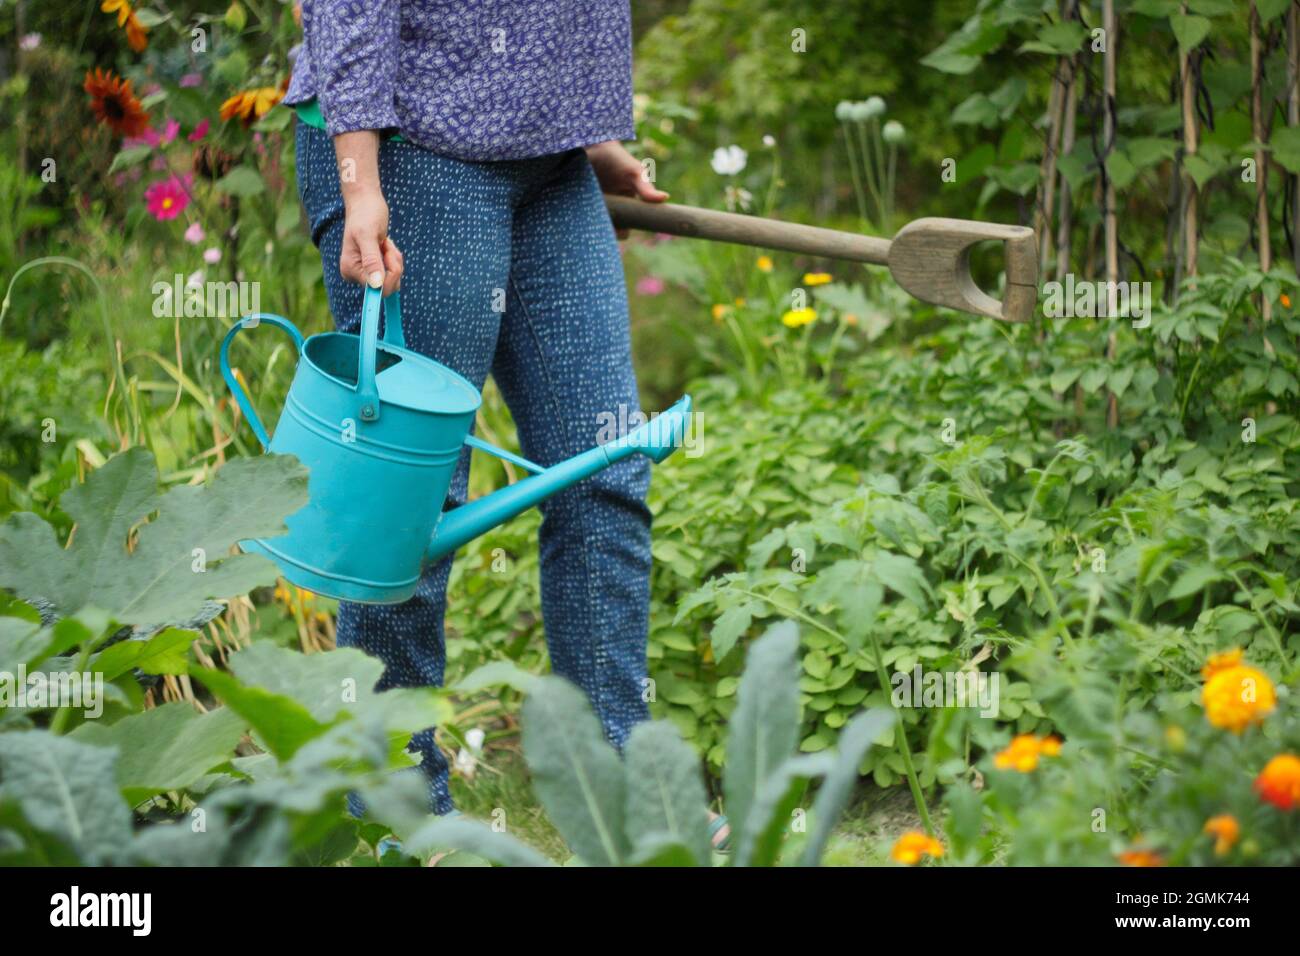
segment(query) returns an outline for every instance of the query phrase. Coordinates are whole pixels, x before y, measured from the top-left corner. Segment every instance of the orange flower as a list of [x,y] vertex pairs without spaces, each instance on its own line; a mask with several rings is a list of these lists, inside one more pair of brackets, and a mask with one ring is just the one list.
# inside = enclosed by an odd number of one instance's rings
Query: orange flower
[[1272,758],[1255,780],[1254,786],[1262,799],[1283,810],[1293,810],[1300,802],[1300,758],[1292,754],[1281,754]]
[[1207,681],[1217,673],[1230,667],[1234,667],[1240,664],[1244,655],[1241,648],[1237,647],[1223,652],[1211,654],[1202,668],[1201,673],[1203,677]]
[[139,20],[128,0],[103,0],[100,11],[111,14],[116,14],[118,27],[125,29],[129,46],[136,52],[141,52],[147,47],[147,35],[148,29]]
[[895,843],[890,852],[890,857],[897,862],[910,866],[917,864],[925,856],[939,858],[944,855],[944,849],[941,843],[932,837],[918,831],[910,831],[901,835]]
[[220,108],[220,116],[224,121],[239,117],[247,125],[263,116],[281,100],[284,95],[282,91],[274,87],[261,87],[238,92],[223,102]]
[[122,79],[111,72],[96,68],[93,73],[87,72],[83,87],[92,99],[91,106],[98,119],[124,137],[140,136],[149,128],[149,120],[147,114],[133,93],[131,81]]
[[1230,664],[1226,666],[1215,666],[1215,657],[1205,667],[1212,673],[1203,688],[1202,698],[1208,720],[1213,726],[1239,734],[1249,726],[1261,722],[1276,706],[1275,690],[1269,677],[1255,668],[1241,664]]
[[1291,300],[1289,296],[1284,293],[1280,294],[1280,301],[1284,308],[1291,308]]
[[1225,856],[1240,838],[1240,825],[1233,815],[1223,814],[1208,819],[1203,828],[1203,833],[1214,836],[1216,840],[1214,850],[1216,856]]
[[1040,757],[1059,757],[1061,743],[1060,738],[1053,736],[1039,737],[1032,734],[1021,734],[1012,739],[1008,747],[996,754],[994,758],[995,767],[999,769],[1013,769],[1022,773],[1030,772],[1037,768]]
[[1134,867],[1161,867],[1165,865],[1162,857],[1154,851],[1143,849],[1132,849],[1118,853],[1117,858],[1123,865]]
[[133,11],[127,20],[126,31],[128,44],[133,51],[139,53],[145,50],[148,43],[147,36],[148,28],[141,23]]

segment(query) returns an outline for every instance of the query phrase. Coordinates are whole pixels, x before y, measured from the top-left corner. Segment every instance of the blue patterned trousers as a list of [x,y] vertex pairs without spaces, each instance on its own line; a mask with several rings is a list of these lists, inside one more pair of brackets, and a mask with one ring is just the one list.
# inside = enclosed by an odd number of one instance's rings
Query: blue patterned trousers
[[[582,149],[533,159],[474,163],[444,157],[403,141],[380,145],[380,179],[390,213],[390,234],[405,258],[401,302],[406,345],[454,369],[481,389],[491,372],[515,420],[523,455],[547,467],[592,446],[609,414],[624,422],[640,408],[631,357],[625,284],[619,251],[596,178]],[[539,535],[542,612],[552,669],[586,691],[611,742],[620,748],[634,724],[648,716],[643,697],[649,600],[650,514],[645,504],[650,463],[636,455],[546,500]],[[386,664],[379,688],[442,685],[445,665],[444,618],[451,557],[426,570],[415,597],[402,605],[340,605],[337,644],[364,649]],[[338,270],[344,227],[344,210],[332,140],[324,131],[298,123],[295,144],[299,191],[323,263],[329,305],[339,330],[358,330],[363,289],[342,279]],[[452,810],[447,765],[430,729],[413,736],[410,746],[429,780],[431,809],[440,814]],[[470,450],[464,449],[446,507],[465,501]]]

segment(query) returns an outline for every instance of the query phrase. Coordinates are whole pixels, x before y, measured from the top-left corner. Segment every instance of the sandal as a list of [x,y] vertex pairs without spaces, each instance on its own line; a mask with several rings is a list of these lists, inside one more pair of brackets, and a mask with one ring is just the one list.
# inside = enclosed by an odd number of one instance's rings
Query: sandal
[[[713,851],[720,853],[728,853],[730,849],[731,832],[729,826],[729,821],[725,815],[717,814],[712,817],[709,824],[709,838]],[[726,832],[722,833],[725,828]]]

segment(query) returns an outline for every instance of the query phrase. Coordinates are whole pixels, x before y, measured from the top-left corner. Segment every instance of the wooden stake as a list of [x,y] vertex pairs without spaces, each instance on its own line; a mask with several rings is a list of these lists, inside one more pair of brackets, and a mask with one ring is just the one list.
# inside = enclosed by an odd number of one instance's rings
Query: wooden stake
[[[1185,53],[1180,50],[1179,61],[1182,115],[1183,123],[1184,158],[1195,156],[1198,149],[1198,131],[1195,104],[1196,93],[1193,75],[1191,51]],[[1185,187],[1186,193],[1184,223],[1185,253],[1185,276],[1194,277],[1198,271],[1198,192],[1195,180],[1186,172]],[[1183,1],[1181,8],[1184,15],[1188,14],[1188,3]]]
[[[1103,141],[1108,157],[1115,140],[1116,69],[1117,49],[1117,24],[1114,11],[1114,0],[1103,0],[1103,27],[1106,43],[1103,65]],[[1104,197],[1105,264],[1107,282],[1119,282],[1118,243],[1116,208],[1116,190],[1112,179],[1107,173]],[[1118,423],[1117,397],[1107,388],[1107,424],[1113,429]],[[1117,355],[1117,335],[1112,330],[1108,336],[1107,359],[1113,364]]]
[[[1251,105],[1253,136],[1257,144],[1255,153],[1256,199],[1256,218],[1260,269],[1266,272],[1271,268],[1271,251],[1267,199],[1268,155],[1265,149],[1268,139],[1268,126],[1263,115],[1262,98],[1262,46],[1260,32],[1261,24],[1255,0],[1252,0],[1250,10],[1250,48],[1252,83]],[[1266,293],[1260,292],[1261,319],[1265,324],[1271,320],[1271,304]]]

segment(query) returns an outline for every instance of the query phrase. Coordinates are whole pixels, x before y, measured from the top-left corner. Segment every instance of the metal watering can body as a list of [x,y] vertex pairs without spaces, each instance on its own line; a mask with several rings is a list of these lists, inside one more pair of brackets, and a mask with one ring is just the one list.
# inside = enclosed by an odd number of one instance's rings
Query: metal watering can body
[[[268,556],[295,586],[342,600],[370,603],[399,603],[412,597],[424,566],[551,495],[621,459],[638,453],[660,462],[683,442],[691,403],[688,395],[667,411],[624,436],[546,469],[469,435],[482,396],[471,383],[442,364],[404,347],[398,296],[366,288],[360,334],[325,332],[305,339],[287,319],[266,313],[248,317],[231,328],[221,345],[220,362],[223,377],[266,451],[295,455],[309,470],[309,503],[286,519],[287,535],[240,542],[242,550]],[[291,334],[298,351],[298,366],[272,439],[267,434],[229,364],[229,348],[238,332],[266,321]],[[442,509],[462,448],[466,443],[532,471],[532,476],[443,514]],[[379,337],[381,307],[384,320],[384,338]]]

